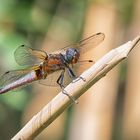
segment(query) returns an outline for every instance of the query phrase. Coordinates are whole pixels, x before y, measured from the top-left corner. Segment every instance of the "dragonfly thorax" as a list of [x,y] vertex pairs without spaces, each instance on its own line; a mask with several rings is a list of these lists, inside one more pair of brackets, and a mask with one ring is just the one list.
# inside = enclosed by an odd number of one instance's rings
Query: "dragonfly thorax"
[[66,53],[65,58],[67,62],[73,64],[77,63],[78,59],[79,59],[80,55],[79,51],[75,48],[70,48],[66,50]]

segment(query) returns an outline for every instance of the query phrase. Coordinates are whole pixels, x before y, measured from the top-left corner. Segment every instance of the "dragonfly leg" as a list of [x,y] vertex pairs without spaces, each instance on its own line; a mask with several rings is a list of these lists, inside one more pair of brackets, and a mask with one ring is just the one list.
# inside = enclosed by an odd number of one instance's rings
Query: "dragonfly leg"
[[57,84],[62,88],[60,89],[64,88],[64,83],[63,85],[64,79],[64,74],[65,70],[63,70],[60,75],[58,79],[57,80]]
[[[71,78],[75,80],[73,81],[76,82],[81,79],[82,79],[85,83],[86,79],[80,76],[80,77],[75,75],[71,68],[69,66],[68,71],[68,73],[70,77]],[[77,80],[74,79],[76,79],[77,77]]]
[[76,79],[77,77],[74,73],[70,67],[68,67],[68,75],[71,77],[69,78]]
[[86,81],[86,79],[80,76],[75,78],[78,78],[73,80],[75,81],[71,81],[74,83],[80,80],[80,79],[84,81],[85,83]]
[[78,104],[78,101],[76,100],[71,96],[63,89],[62,88],[62,93],[69,97],[75,104]]
[[77,104],[78,102],[64,90],[64,84],[63,86],[64,78],[64,74],[65,70],[63,70],[60,75],[57,81],[58,85],[61,87],[62,93],[69,97],[73,102]]

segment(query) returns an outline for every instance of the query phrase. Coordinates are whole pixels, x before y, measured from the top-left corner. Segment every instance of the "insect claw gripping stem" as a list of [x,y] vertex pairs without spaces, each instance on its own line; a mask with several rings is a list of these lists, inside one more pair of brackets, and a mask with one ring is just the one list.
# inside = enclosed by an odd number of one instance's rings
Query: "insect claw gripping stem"
[[86,79],[80,76],[81,77],[75,77],[73,81],[72,82],[74,83],[80,80],[80,79],[84,81],[85,83],[86,81]]
[[66,71],[62,71],[61,74],[57,80],[57,83],[60,87],[62,91],[62,93],[69,97],[73,102],[77,104],[79,102],[77,101],[64,90],[64,88],[65,88],[63,84],[64,78],[64,72]]
[[85,83],[86,81],[86,79],[80,76],[81,77],[77,77],[80,79],[84,81]]
[[60,88],[62,89],[62,93],[69,97],[75,104],[78,104],[78,101],[76,100],[65,91],[64,88]]

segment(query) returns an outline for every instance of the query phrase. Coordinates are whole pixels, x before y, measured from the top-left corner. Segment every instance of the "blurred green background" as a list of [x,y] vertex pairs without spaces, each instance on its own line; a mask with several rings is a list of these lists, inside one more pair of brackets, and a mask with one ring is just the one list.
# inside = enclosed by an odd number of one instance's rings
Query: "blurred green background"
[[[60,28],[64,28],[65,31],[70,31],[69,35],[72,40],[76,39],[76,37],[80,35],[82,31],[83,20],[84,18],[84,13],[86,6],[86,2],[81,0],[73,1],[54,0],[50,1],[44,0],[27,0],[23,1],[17,0],[10,0],[12,1],[6,0],[4,1],[0,0],[0,55],[0,68],[1,74],[8,70],[21,68],[16,63],[14,59],[14,51],[18,46],[23,44],[28,45],[33,48],[42,49],[42,43],[55,17],[56,17],[56,24],[60,24]],[[0,139],[6,140],[11,138],[21,127],[21,119],[24,109],[32,97],[34,95],[26,93],[31,91],[31,87],[27,87],[17,91],[12,91],[6,94],[0,96]],[[56,36],[54,33],[54,37]],[[46,47],[52,47],[48,46]],[[57,46],[60,47],[62,46]]]

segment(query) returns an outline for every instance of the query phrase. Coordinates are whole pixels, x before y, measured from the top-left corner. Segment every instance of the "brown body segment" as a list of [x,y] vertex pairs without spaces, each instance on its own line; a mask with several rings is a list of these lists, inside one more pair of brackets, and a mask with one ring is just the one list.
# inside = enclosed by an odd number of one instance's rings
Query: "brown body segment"
[[45,69],[44,70],[49,74],[50,73],[61,69],[64,68],[64,64],[62,62],[60,54],[52,54],[54,55],[50,54],[48,60],[44,62],[44,67]]
[[52,73],[58,70],[64,69],[65,67],[65,66],[62,61],[61,59],[61,55],[59,54],[50,54],[47,60],[45,60],[41,65],[40,63],[40,67],[36,70],[35,69],[36,73],[36,74],[38,78],[39,79],[44,79],[48,76],[47,75]]

